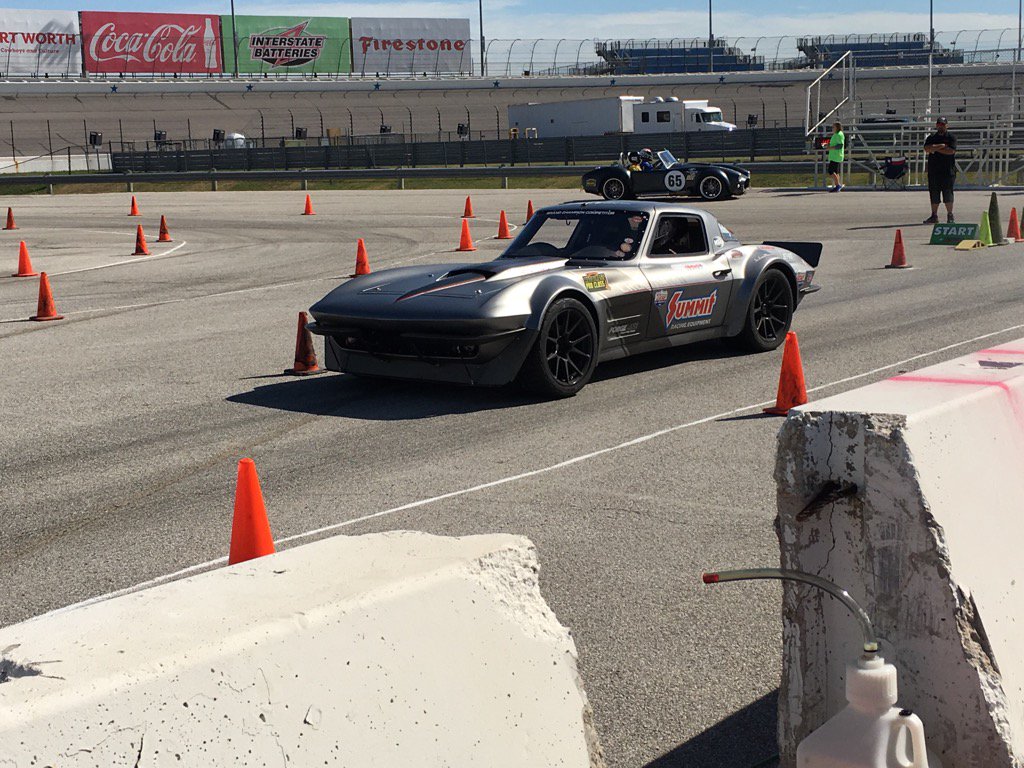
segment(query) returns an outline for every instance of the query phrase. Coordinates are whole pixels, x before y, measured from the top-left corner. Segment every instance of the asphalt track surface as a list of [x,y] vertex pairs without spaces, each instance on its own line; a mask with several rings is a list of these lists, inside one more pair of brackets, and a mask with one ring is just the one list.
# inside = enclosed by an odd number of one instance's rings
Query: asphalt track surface
[[[454,261],[464,194],[445,191],[312,193],[318,216],[302,217],[302,192],[139,194],[153,257],[131,258],[135,224],[126,194],[10,198],[20,230],[0,233],[3,274],[15,270],[19,238],[28,241],[35,269],[48,271],[62,322],[33,323],[38,280],[0,278],[0,398],[3,416],[0,452],[0,626],[219,559],[227,552],[237,459],[255,458],[276,537],[289,547],[322,535],[415,529],[448,536],[505,531],[527,535],[539,549],[543,592],[561,621],[572,629],[609,766],[754,766],[774,756],[774,702],[780,674],[780,592],[772,583],[703,587],[703,569],[776,564],[773,469],[778,419],[760,415],[760,405],[774,398],[781,352],[738,356],[713,343],[611,363],[574,399],[546,403],[515,392],[361,380],[333,374],[298,379],[280,375],[292,360],[296,316],[352,271],[357,237],[366,237],[372,267]],[[824,288],[804,303],[795,320],[812,397],[820,397],[1024,335],[1024,244],[964,253],[927,245],[925,193],[759,191],[712,207],[744,239],[821,239],[826,245],[817,278]],[[582,196],[568,191],[474,191],[476,261],[496,256],[503,245],[493,239],[499,207],[520,223],[529,197],[537,206]],[[895,228],[902,226],[913,270],[887,270]],[[960,218],[974,221],[989,200],[986,193],[959,193]],[[159,214],[167,215],[175,243],[155,244]],[[1024,194],[1002,194],[1003,219]]]

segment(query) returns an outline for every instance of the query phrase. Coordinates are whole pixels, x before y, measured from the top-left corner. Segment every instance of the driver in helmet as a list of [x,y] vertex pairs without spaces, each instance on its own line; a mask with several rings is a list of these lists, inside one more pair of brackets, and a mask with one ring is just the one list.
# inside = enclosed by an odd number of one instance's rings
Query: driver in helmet
[[650,171],[654,170],[654,154],[650,148],[644,148],[639,151],[640,162],[640,166],[643,171]]
[[631,172],[638,172],[642,170],[640,162],[640,156],[638,152],[630,152],[627,157],[628,164],[627,165],[627,169]]

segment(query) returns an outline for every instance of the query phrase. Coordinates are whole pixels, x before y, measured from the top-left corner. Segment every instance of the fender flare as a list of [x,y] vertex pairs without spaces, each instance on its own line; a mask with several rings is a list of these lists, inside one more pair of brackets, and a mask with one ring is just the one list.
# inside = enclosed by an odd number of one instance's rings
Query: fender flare
[[754,287],[759,277],[766,271],[770,269],[776,269],[786,276],[794,296],[794,312],[799,298],[796,282],[796,275],[792,267],[784,260],[776,256],[763,261],[751,259],[746,262],[746,270],[742,279],[734,284],[734,289],[730,302],[730,313],[725,326],[725,335],[732,337],[742,332]]

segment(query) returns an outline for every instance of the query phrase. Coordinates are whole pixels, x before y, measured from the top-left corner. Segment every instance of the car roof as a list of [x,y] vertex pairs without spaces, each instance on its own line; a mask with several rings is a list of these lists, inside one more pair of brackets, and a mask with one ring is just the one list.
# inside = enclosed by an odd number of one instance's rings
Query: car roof
[[552,210],[566,211],[579,210],[605,210],[629,212],[637,211],[651,213],[666,212],[681,213],[713,217],[710,213],[701,209],[672,202],[650,201],[601,201],[584,200],[580,201],[571,201],[542,208],[537,212],[544,212]]

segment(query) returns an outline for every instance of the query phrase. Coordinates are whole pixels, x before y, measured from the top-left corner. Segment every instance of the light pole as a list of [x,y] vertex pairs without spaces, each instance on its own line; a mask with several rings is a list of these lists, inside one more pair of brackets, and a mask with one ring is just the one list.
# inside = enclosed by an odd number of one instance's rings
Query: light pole
[[233,70],[233,75],[236,80],[239,76],[238,51],[238,37],[236,20],[235,15],[235,9],[234,0],[231,0],[230,5],[233,40],[233,53],[234,51],[233,61],[234,65]]
[[934,0],[929,0],[929,47],[928,70],[928,98],[926,111],[929,116],[932,114],[933,77],[934,44],[935,38],[934,23],[933,4]]
[[709,72],[714,73],[713,60],[713,51],[714,43],[713,34],[712,0],[708,0],[709,10],[709,39],[708,43],[709,55]]
[[481,77],[486,77],[486,72],[485,53],[486,47],[485,43],[483,17],[482,0],[478,0],[479,23],[480,33],[480,51],[481,73]]

